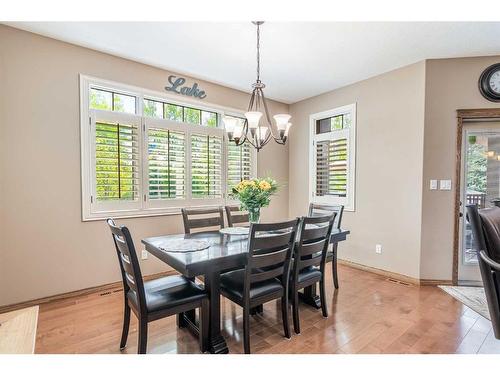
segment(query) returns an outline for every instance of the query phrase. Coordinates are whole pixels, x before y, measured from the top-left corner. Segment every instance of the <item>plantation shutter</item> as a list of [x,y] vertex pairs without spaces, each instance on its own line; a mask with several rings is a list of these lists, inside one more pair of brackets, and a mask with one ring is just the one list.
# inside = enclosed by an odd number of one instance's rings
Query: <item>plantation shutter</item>
[[191,192],[193,198],[222,198],[222,137],[217,136],[192,134],[191,137]]
[[185,198],[185,175],[186,171],[185,152],[185,134],[182,132],[159,128],[148,128],[147,138],[148,144],[148,174],[149,200],[162,199]]
[[346,197],[347,193],[348,167],[347,142],[347,138],[343,137],[342,138],[326,140],[316,142],[316,196],[329,196]]
[[95,149],[95,198],[97,202],[110,201],[137,201],[139,197],[139,143],[138,126],[134,124],[129,124],[118,121],[97,121],[95,124]]
[[234,142],[228,142],[227,151],[227,191],[231,192],[233,187],[241,181],[252,177],[251,158],[251,151],[250,146],[246,143],[240,146],[235,145]]

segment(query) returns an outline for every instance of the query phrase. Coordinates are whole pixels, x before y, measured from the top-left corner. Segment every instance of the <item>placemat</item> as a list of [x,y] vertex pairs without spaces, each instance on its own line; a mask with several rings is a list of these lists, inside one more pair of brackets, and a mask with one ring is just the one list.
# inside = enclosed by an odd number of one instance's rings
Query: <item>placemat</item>
[[219,230],[220,233],[230,235],[248,235],[249,233],[249,228],[247,227],[226,227],[228,228],[223,228]]
[[193,239],[171,239],[162,244],[162,246],[159,246],[161,250],[168,252],[192,252],[204,250],[210,247],[210,243],[206,241]]

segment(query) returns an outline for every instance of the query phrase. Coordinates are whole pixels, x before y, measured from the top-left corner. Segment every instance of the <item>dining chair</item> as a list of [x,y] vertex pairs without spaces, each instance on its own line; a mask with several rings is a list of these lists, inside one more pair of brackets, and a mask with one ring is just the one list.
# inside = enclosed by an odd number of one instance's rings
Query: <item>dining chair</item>
[[233,227],[235,223],[236,224],[248,224],[249,222],[249,216],[247,212],[241,211],[239,207],[237,206],[225,206],[227,221],[229,227]]
[[[332,213],[336,213],[336,216],[333,228],[337,229],[341,228],[342,219],[344,210],[344,205],[334,205],[320,204],[310,203],[308,212],[308,216],[311,217],[331,214]],[[337,267],[338,245],[336,242],[332,247],[332,251],[327,254],[327,260],[331,258],[332,260],[332,273],[334,286],[337,290],[339,288]]]
[[290,338],[288,292],[289,294],[289,277],[291,257],[299,222],[298,218],[290,221],[265,224],[250,224],[250,230],[245,268],[224,273],[220,278],[221,294],[243,308],[244,352],[250,354],[250,310],[272,300],[281,299],[281,306],[284,334],[286,338]]
[[224,228],[224,216],[222,207],[216,207],[214,208],[182,208],[181,210],[183,219],[184,227],[185,234],[190,234],[192,229],[205,229],[209,228],[218,227],[218,229]]
[[320,204],[310,203],[308,211],[308,216],[310,217],[328,215],[334,212],[336,215],[335,221],[333,227],[340,230],[344,209],[344,205],[334,205]]
[[500,208],[495,206],[490,208],[478,209],[478,205],[467,205],[467,218],[470,224],[474,240],[473,244],[475,245],[478,252],[484,250],[489,258],[498,263],[500,263]]
[[291,286],[292,305],[294,329],[298,335],[300,332],[300,325],[298,304],[299,290],[315,284],[319,282],[320,288],[320,297],[322,313],[324,317],[328,316],[324,277],[325,273],[326,257],[330,241],[330,237],[336,216],[336,212],[326,216],[306,217],[301,217],[301,222],[298,242],[295,245],[293,255],[293,267],[290,280]]
[[489,313],[493,328],[495,338],[500,340],[500,263],[496,262],[488,256],[484,250],[481,250],[478,255],[479,265],[488,306]]
[[148,323],[159,319],[199,308],[199,339],[200,351],[204,352],[208,349],[209,309],[209,303],[208,296],[204,290],[193,282],[180,275],[168,276],[144,282],[142,276],[134,244],[128,228],[124,226],[117,227],[114,220],[110,218],[107,222],[112,234],[113,239],[118,257],[122,278],[124,294],[124,319],[120,347],[121,351],[125,349],[127,341],[130,322],[130,312],[133,311],[139,321],[138,354],[145,354],[147,349]]

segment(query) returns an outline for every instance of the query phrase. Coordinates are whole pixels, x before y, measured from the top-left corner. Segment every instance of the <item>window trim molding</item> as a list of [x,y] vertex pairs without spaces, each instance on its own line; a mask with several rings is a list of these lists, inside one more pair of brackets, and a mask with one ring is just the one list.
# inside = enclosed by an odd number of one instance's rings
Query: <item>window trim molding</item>
[[[309,157],[309,181],[308,196],[309,202],[315,203],[332,204],[343,204],[345,210],[355,212],[356,182],[356,149],[357,107],[357,103],[355,103],[312,114],[309,117],[309,137],[308,141]],[[331,197],[329,201],[320,200],[314,195],[316,179],[315,153],[314,140],[319,136],[315,134],[316,121],[329,117],[333,117],[346,113],[351,113],[351,126],[349,130],[348,148],[349,146],[348,163],[349,172],[348,175],[347,198]],[[344,129],[337,131],[346,131]]]
[[[224,130],[223,125],[217,128],[209,128],[201,126],[198,133],[222,136],[222,144],[223,148],[222,161],[223,168],[222,173],[222,198],[209,199],[209,204],[206,199],[175,199],[168,206],[157,208],[144,204],[143,197],[145,193],[144,176],[146,144],[144,130],[149,117],[143,116],[143,99],[150,99],[198,109],[217,113],[219,124],[222,124],[222,115],[244,117],[244,110],[207,102],[202,103],[195,99],[186,97],[181,100],[174,94],[160,92],[144,88],[95,77],[79,73],[80,119],[80,141],[81,197],[82,221],[93,221],[104,220],[110,216],[122,218],[149,217],[180,214],[180,208],[187,205],[191,207],[215,207],[225,204],[231,204],[236,203],[229,198],[226,184],[227,146],[227,137]],[[112,89],[116,92],[136,97],[136,114],[123,114],[127,116],[135,116],[139,118],[141,123],[140,135],[140,160],[142,165],[140,179],[141,193],[140,197],[141,209],[127,209],[92,212],[92,204],[91,199],[94,189],[92,165],[92,112],[96,110],[89,109],[89,87]],[[256,149],[251,148],[252,178],[257,176],[258,166]],[[186,170],[186,195],[191,189],[189,177],[191,173],[189,166]],[[190,145],[190,136],[193,132],[191,127],[196,125],[191,125],[185,129],[186,143]],[[178,127],[180,123],[166,119],[159,119],[151,117],[151,120],[175,123]],[[186,166],[190,165],[189,145],[186,151]],[[110,116],[121,113],[109,111]]]

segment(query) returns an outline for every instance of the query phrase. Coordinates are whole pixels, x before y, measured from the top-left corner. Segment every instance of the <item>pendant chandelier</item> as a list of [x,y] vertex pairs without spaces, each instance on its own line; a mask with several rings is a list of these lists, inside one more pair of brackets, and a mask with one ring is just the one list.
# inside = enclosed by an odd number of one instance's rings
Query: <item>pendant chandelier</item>
[[263,90],[265,86],[260,79],[260,26],[265,22],[261,21],[251,22],[257,26],[257,77],[256,81],[252,86],[253,89],[248,107],[248,111],[245,114],[245,119],[243,123],[239,122],[237,118],[226,116],[223,119],[229,140],[234,142],[238,146],[248,142],[258,151],[268,143],[272,139],[279,144],[285,145],[291,125],[289,121],[291,116],[287,114],[278,114],[273,116],[276,123],[275,129],[273,126],[264,94]]

